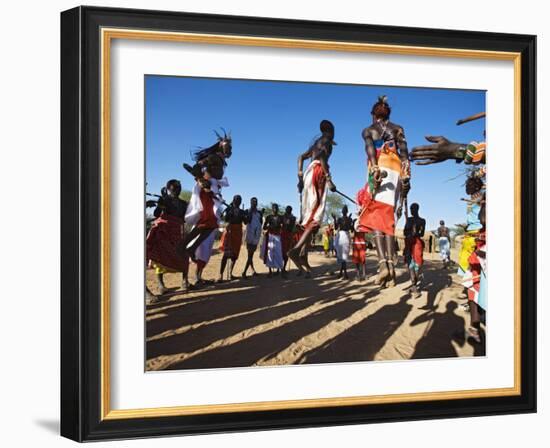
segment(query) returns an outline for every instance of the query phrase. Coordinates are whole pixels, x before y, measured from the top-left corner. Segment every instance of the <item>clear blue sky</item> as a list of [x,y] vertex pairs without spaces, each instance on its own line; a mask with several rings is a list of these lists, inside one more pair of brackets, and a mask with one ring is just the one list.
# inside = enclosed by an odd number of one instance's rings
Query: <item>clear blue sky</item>
[[[198,146],[208,147],[216,141],[213,131],[221,126],[233,133],[233,152],[226,171],[230,186],[222,191],[226,199],[240,193],[247,207],[251,196],[257,196],[260,203],[277,202],[283,206],[291,205],[298,216],[299,198],[296,187],[297,157],[319,133],[319,122],[323,119],[330,119],[335,124],[335,146],[330,161],[332,177],[339,190],[353,197],[364,184],[366,177],[366,157],[360,132],[371,123],[370,110],[378,95],[385,94],[392,109],[391,121],[404,126],[409,148],[426,143],[424,135],[443,135],[454,141],[465,142],[483,139],[484,119],[456,127],[456,120],[485,110],[485,92],[459,90],[285,82],[169,77],[147,75],[145,79],[146,112],[146,178],[148,191],[157,193],[169,178],[181,179],[183,189],[192,189],[192,178],[182,167],[183,162],[191,163],[190,152]],[[465,176],[449,181],[464,171],[464,165],[449,161],[438,164],[412,167],[412,186],[408,203],[419,202],[421,216],[426,218],[430,229],[437,227],[439,220],[444,219],[449,226],[465,221],[465,203],[459,200],[465,196],[463,185]]]

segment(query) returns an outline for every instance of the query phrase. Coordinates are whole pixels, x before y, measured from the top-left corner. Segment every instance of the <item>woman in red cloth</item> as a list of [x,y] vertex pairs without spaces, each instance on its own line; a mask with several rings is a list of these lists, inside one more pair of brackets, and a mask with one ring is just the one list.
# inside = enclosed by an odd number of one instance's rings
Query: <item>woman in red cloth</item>
[[418,286],[418,274],[420,269],[423,264],[423,257],[424,243],[423,238],[425,231],[425,227],[426,223],[424,219],[419,216],[419,206],[416,202],[410,205],[411,216],[407,218],[404,230],[405,242],[405,248],[404,253],[405,261],[408,267],[411,281],[411,294],[416,297],[420,296],[420,292]]
[[182,272],[182,287],[187,290],[188,258],[177,250],[183,239],[184,233],[183,229],[186,210],[188,205],[186,201],[180,199],[181,185],[178,180],[172,179],[167,182],[166,187],[162,189],[162,196],[158,199],[154,212],[155,220],[146,238],[146,250],[147,258],[155,269],[158,284],[159,294],[163,295],[166,291],[163,275],[167,272]]

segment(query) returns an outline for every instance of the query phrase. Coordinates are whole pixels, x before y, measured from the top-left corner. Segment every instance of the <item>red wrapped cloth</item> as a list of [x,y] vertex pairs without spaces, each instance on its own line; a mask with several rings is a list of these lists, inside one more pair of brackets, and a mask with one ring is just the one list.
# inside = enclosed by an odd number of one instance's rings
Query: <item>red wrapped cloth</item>
[[200,194],[200,199],[202,208],[197,226],[205,228],[217,228],[218,225],[217,218],[214,211],[214,204],[213,193],[205,191],[201,187]]
[[226,254],[231,258],[235,260],[238,258],[242,244],[243,237],[242,224],[228,224],[225,230],[222,235],[220,243],[220,250]]
[[286,260],[288,259],[287,253],[295,246],[294,236],[293,232],[286,230],[283,229],[281,233],[282,247],[283,258]]
[[146,238],[146,253],[147,259],[161,265],[169,270],[186,273],[188,271],[189,261],[187,257],[183,257],[177,251],[177,247],[183,240],[182,227],[184,222],[181,218],[163,213],[155,220]]
[[356,264],[364,264],[366,261],[366,245],[365,234],[361,232],[355,232],[352,243],[352,262]]
[[418,271],[423,263],[423,258],[424,242],[418,235],[413,237],[407,237],[405,240],[405,246],[404,255],[406,264],[412,269]]

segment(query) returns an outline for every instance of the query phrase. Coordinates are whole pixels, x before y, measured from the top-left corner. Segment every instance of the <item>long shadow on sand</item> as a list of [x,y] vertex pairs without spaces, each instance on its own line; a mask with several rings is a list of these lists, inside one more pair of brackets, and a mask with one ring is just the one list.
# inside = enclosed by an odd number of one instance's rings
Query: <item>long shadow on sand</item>
[[[251,333],[229,345],[224,345],[200,352],[185,360],[176,362],[166,367],[170,369],[209,368],[250,366],[263,359],[269,359],[303,337],[320,329],[331,322],[345,319],[366,305],[367,296],[353,299],[348,295],[357,293],[357,286],[350,283],[336,282],[310,283],[307,287],[309,295],[304,298],[304,291],[299,282],[279,283],[277,299],[271,299],[267,293],[264,297],[256,291],[249,291],[250,297],[245,297],[241,294],[220,296],[216,304],[204,303],[204,310],[195,309],[196,315],[208,315],[210,319],[213,306],[224,308],[217,313],[228,316],[227,304],[230,308],[230,314],[239,313],[239,301],[245,309],[250,310],[250,301],[257,304],[258,310],[245,315],[205,325],[187,332],[147,342],[147,359],[158,356],[192,352],[203,348],[216,341],[220,341],[244,331],[251,329]],[[170,317],[163,319],[169,328],[182,324],[177,316],[174,321],[168,324]],[[288,318],[275,327],[268,326],[258,327],[284,317]],[[304,310],[304,315],[293,320],[291,315]],[[309,311],[307,308],[314,305],[323,308]],[[288,302],[281,305],[282,301]]]
[[407,293],[401,297],[397,303],[385,305],[374,313],[322,345],[306,353],[299,359],[297,363],[319,363],[365,361],[372,360],[388,339],[402,323],[412,308],[406,301],[411,297]]

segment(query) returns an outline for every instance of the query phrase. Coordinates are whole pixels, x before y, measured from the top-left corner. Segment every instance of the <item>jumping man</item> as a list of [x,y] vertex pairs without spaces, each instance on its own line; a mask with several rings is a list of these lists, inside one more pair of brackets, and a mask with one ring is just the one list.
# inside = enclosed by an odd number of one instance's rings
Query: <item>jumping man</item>
[[379,273],[375,283],[381,285],[395,286],[395,246],[394,239],[396,215],[399,211],[400,196],[405,197],[410,189],[410,164],[408,158],[408,151],[404,131],[401,126],[389,121],[391,110],[386,97],[382,95],[371,109],[372,125],[362,131],[368,162],[368,182],[364,189],[358,193],[358,202],[361,207],[358,230],[366,232],[373,232],[379,263]]
[[[297,266],[300,274],[305,270],[307,277],[311,277],[311,268],[307,260],[307,253],[313,234],[319,229],[325,210],[327,190],[336,191],[336,187],[332,181],[328,162],[333,149],[335,132],[333,124],[327,120],[323,120],[320,124],[321,136],[315,140],[308,150],[298,157],[298,190],[301,195],[301,219],[300,224],[303,228],[303,232],[295,247],[289,251],[288,256]],[[306,159],[311,160],[305,172],[303,172],[303,164]]]

